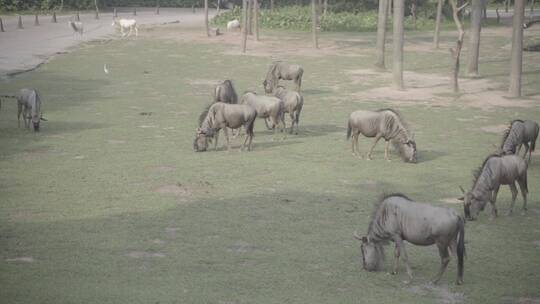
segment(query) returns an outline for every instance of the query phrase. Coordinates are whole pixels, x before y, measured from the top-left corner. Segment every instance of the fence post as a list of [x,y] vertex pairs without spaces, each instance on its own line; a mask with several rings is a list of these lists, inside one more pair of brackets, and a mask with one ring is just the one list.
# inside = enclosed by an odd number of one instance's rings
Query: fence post
[[56,12],[53,12],[52,21],[53,23],[57,23]]
[[0,32],[5,32],[3,24],[3,21],[1,17],[0,19]]
[[38,14],[35,14],[35,19],[34,26],[39,26],[40,25],[38,17]]
[[23,27],[22,16],[20,15],[19,14],[18,21],[17,29],[23,29]]

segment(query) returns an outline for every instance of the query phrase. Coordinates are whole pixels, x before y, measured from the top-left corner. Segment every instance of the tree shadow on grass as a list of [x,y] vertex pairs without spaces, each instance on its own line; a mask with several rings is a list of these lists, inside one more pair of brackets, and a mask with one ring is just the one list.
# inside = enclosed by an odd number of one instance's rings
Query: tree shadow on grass
[[417,153],[417,163],[423,163],[432,161],[444,156],[448,154],[446,152],[430,150],[419,150]]
[[298,135],[292,134],[291,137],[301,138],[308,137],[312,137],[323,136],[327,135],[331,133],[341,133],[345,136],[346,131],[346,127],[340,127],[335,125],[327,124],[306,125],[302,125],[300,122],[299,128]]

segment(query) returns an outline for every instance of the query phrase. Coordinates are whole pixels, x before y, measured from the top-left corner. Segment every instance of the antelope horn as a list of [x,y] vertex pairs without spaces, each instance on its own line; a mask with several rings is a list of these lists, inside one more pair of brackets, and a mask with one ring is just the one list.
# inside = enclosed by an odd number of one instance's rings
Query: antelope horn
[[358,239],[358,240],[362,241],[362,237],[358,235],[359,234],[355,231],[353,234],[354,238]]
[[40,120],[44,121],[48,121],[48,120],[42,117],[40,117]]
[[459,187],[463,194],[465,194],[465,191],[461,185]]

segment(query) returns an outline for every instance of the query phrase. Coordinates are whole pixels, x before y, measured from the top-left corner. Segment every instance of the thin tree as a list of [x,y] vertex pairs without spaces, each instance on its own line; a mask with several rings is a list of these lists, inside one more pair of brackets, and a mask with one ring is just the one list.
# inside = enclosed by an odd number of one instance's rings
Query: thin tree
[[478,64],[480,44],[480,39],[482,16],[482,0],[472,0],[471,15],[471,31],[469,43],[469,50],[467,67],[467,71],[469,75],[474,76],[478,76]]
[[525,0],[515,0],[514,3],[513,28],[512,42],[511,59],[511,63],[510,82],[509,91],[510,97],[521,97],[521,85],[522,63],[523,37],[524,12],[525,6]]
[[457,93],[459,90],[458,78],[460,66],[460,56],[463,43],[463,38],[465,34],[461,21],[459,17],[459,13],[462,9],[468,5],[468,3],[463,4],[462,6],[458,8],[455,0],[448,0],[452,8],[453,14],[453,18],[457,28],[458,32],[458,38],[456,42],[456,49],[450,49],[451,54],[455,60],[453,68],[453,78],[452,76],[453,91]]
[[274,8],[274,0],[270,0],[270,8],[273,12]]
[[205,19],[205,28],[207,36],[210,37],[209,25],[208,16],[208,0],[204,0]]
[[62,0],[61,0],[59,9],[60,13],[63,9],[63,5],[64,1]]
[[327,13],[328,7],[328,0],[324,0],[324,5],[323,16],[325,17]]
[[404,89],[403,80],[403,55],[404,33],[404,0],[393,0],[393,82],[395,87],[400,90]]
[[318,38],[317,27],[318,23],[317,18],[317,1],[319,0],[312,0],[311,7],[312,5],[312,32],[313,42],[314,48],[318,49],[319,48],[318,43]]
[[437,49],[439,48],[439,42],[440,26],[442,15],[442,9],[444,4],[444,0],[438,0],[437,11],[436,16],[436,20],[434,36],[433,45],[434,43],[434,48]]
[[253,33],[252,29],[253,17],[253,0],[248,0],[248,35],[252,35]]
[[254,19],[255,35],[256,41],[259,41],[259,19],[258,21],[259,9],[258,0],[253,0],[254,10]]
[[99,19],[99,10],[97,0],[94,0],[95,10],[95,19]]
[[388,9],[387,8],[388,4],[388,0],[379,0],[378,19],[377,31],[376,52],[376,66],[383,69],[385,68],[385,47],[386,29],[386,25]]
[[216,15],[219,15],[220,13],[221,0],[217,0],[217,10]]
[[243,17],[242,36],[242,52],[244,53],[246,52],[247,36],[247,31],[248,23],[247,19],[248,19],[249,1],[247,0],[243,0],[243,14],[242,12]]
[[417,0],[411,0],[411,7],[410,5],[411,14],[413,22],[413,26],[414,30],[417,30]]

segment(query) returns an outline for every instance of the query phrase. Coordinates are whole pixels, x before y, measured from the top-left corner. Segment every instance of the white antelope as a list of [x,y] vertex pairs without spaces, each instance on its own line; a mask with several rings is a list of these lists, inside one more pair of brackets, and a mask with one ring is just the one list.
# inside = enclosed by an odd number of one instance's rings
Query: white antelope
[[126,36],[125,30],[129,29],[129,33],[127,33],[127,36],[130,36],[133,30],[135,30],[135,35],[138,36],[138,30],[137,23],[135,19],[122,19],[124,18],[117,20],[113,20],[112,26],[119,26],[122,37]]

